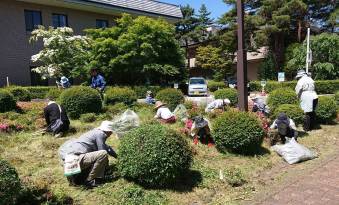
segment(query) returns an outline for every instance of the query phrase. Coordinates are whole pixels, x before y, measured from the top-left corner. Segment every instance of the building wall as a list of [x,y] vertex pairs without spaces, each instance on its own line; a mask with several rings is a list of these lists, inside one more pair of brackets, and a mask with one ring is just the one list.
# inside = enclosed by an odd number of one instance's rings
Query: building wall
[[65,14],[68,16],[68,25],[73,28],[76,34],[83,34],[83,30],[87,28],[96,28],[96,19],[109,20],[109,26],[113,26],[116,17],[112,16],[69,9],[46,6],[15,1],[13,0],[1,0],[0,3],[0,86],[4,86],[6,83],[6,77],[8,76],[11,84],[24,85],[31,85],[31,79],[30,66],[34,66],[30,60],[31,56],[37,53],[42,46],[38,44],[33,45],[29,43],[30,32],[26,31],[24,12],[25,9],[41,11],[42,19],[42,24],[47,27],[52,25],[52,13]]

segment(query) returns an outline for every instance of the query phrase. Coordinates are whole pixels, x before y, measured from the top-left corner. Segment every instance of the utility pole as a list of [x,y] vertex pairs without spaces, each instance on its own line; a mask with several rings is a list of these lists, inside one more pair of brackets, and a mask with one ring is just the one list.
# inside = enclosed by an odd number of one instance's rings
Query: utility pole
[[237,0],[237,23],[238,27],[237,31],[238,35],[238,41],[237,62],[237,78],[238,100],[238,105],[239,109],[243,111],[247,111],[248,109],[248,100],[247,79],[247,53],[245,49],[244,48],[244,7],[243,0]]
[[306,73],[308,74],[310,63],[311,65],[311,60],[312,56],[311,58],[310,45],[310,28],[308,28],[307,31],[307,47],[306,62]]

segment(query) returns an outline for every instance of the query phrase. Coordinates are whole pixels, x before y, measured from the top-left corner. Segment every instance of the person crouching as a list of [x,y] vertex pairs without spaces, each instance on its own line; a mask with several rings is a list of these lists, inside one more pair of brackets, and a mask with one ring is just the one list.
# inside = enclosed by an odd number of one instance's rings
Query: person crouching
[[226,99],[217,99],[213,101],[206,106],[205,111],[207,113],[212,112],[218,109],[220,109],[224,111],[225,107],[226,106],[230,104],[231,103],[229,99],[225,98]]
[[69,129],[70,122],[65,109],[54,101],[50,100],[47,105],[44,109],[44,115],[47,126],[46,131],[51,133],[56,137],[60,137],[62,136],[64,132],[68,131]]
[[[106,168],[108,165],[108,155],[117,158],[117,154],[115,152],[111,147],[106,144],[106,140],[110,137],[113,131],[113,123],[109,121],[103,121],[99,127],[82,134],[79,138],[66,141],[59,149],[59,155],[61,159],[64,166],[65,172],[64,173],[71,185],[84,185],[88,188],[92,188],[97,186],[103,182],[104,177]],[[71,171],[66,170],[69,166],[71,170],[79,166],[79,171],[71,173]],[[70,157],[74,163],[66,166]]]
[[162,101],[157,101],[155,104],[155,108],[157,111],[155,116],[153,117],[156,119],[160,120],[160,122],[165,123],[175,123],[176,121],[176,119],[173,113],[170,111],[168,107],[166,107],[166,104],[161,102]]
[[273,129],[277,129],[277,133],[280,137],[282,143],[284,144],[286,141],[286,137],[291,138],[295,138],[293,139],[297,140],[298,133],[296,129],[296,126],[293,120],[289,118],[288,117],[285,113],[280,113],[278,116],[278,117],[273,123],[270,128]]

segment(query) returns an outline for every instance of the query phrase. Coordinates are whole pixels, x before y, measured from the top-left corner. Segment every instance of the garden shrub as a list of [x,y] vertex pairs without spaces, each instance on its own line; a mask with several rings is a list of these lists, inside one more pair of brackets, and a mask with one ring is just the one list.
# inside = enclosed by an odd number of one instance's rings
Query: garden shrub
[[125,103],[126,105],[130,105],[137,101],[137,96],[136,94],[132,89],[128,88],[112,87],[114,88],[109,88],[105,93],[105,100],[106,104],[110,104],[113,105],[117,103]]
[[14,97],[9,91],[2,89],[0,89],[0,112],[5,112],[13,110],[16,108],[16,101]]
[[338,90],[335,94],[335,100],[338,107],[339,109],[339,92]]
[[323,123],[331,123],[336,117],[336,103],[333,97],[324,96],[320,96],[318,100],[318,105],[316,109],[316,117],[318,122]]
[[231,105],[236,105],[238,102],[238,97],[237,90],[233,88],[224,88],[226,89],[221,89],[214,92],[214,95],[215,99],[223,99],[227,98],[231,101]]
[[119,150],[119,155],[118,168],[122,176],[126,178],[137,182],[141,184],[153,187],[163,186],[172,184],[176,179],[188,171],[192,162],[192,152],[187,142],[176,132],[159,124],[153,124],[149,125],[143,125],[140,127],[132,130],[122,138]]
[[145,98],[146,97],[146,93],[148,90],[153,91],[151,92],[155,95],[154,96],[162,89],[160,86],[136,86],[132,87],[132,88],[135,92],[136,93],[138,98],[141,99]]
[[79,118],[81,114],[88,113],[98,113],[101,111],[102,107],[102,102],[99,93],[95,90],[91,88],[87,87],[74,87],[67,89],[60,95],[60,99],[59,99],[62,105],[66,110],[68,115],[72,118]]
[[207,85],[210,92],[215,92],[217,90],[222,89],[227,87],[224,82],[221,81],[221,82],[209,80]]
[[16,170],[6,161],[2,159],[0,159],[0,204],[15,204],[16,201],[19,196],[19,195],[21,188],[21,183]]
[[172,112],[176,107],[179,104],[184,103],[184,97],[183,93],[179,90],[171,88],[166,88],[168,89],[164,89],[158,92],[156,96],[156,99],[161,101],[165,103],[167,103],[167,105]]
[[114,105],[110,105],[106,107],[107,112],[113,115],[115,115],[119,114],[123,112],[127,109],[128,109],[128,106],[123,103],[117,103]]
[[243,173],[239,168],[233,167],[232,168],[228,168],[225,172],[225,178],[228,184],[232,186],[233,187],[237,187],[241,186],[247,182]]
[[90,123],[95,121],[96,119],[96,114],[94,113],[84,113],[86,114],[82,114],[80,117],[80,121],[83,123]]
[[263,139],[264,135],[264,131],[260,121],[256,115],[252,113],[242,112],[231,110],[224,113],[217,118],[213,124],[213,136],[214,136],[217,149],[222,152],[231,151],[229,152],[243,153],[247,153],[254,151],[261,146]]
[[54,88],[56,87],[42,86],[34,86],[30,87],[25,87],[30,93],[31,94],[31,98],[34,99],[44,99],[46,95],[50,89]]
[[302,109],[301,109],[299,105],[295,104],[285,104],[281,105],[276,109],[274,111],[271,118],[272,120],[277,119],[278,115],[283,112],[284,113],[295,122],[296,125],[301,124],[303,123],[304,119],[304,113]]
[[14,86],[15,87],[11,87],[7,88],[9,92],[13,95],[16,101],[20,101],[27,102],[31,100],[31,95],[29,91],[28,90],[28,89],[22,87]]
[[284,88],[279,88],[275,90],[274,90],[270,93],[268,97],[268,101],[267,101],[269,106],[273,112],[278,107],[283,104],[297,104],[298,101],[297,96],[293,90],[292,89]]
[[49,90],[46,95],[45,98],[51,100],[57,100],[60,96],[62,92],[62,91],[61,89],[53,88]]

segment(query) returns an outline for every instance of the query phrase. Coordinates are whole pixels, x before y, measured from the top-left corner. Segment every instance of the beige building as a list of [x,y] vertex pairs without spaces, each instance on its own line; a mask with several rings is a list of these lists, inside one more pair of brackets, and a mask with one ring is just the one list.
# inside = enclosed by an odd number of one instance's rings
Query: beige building
[[30,70],[36,66],[31,62],[30,58],[39,51],[39,45],[31,45],[28,40],[31,32],[37,25],[60,27],[67,26],[73,28],[76,34],[82,34],[83,30],[87,28],[98,28],[114,26],[115,19],[123,13],[128,13],[134,16],[142,15],[156,18],[161,17],[172,23],[183,17],[178,6],[157,1],[147,0],[0,0],[0,86],[5,86],[7,76],[11,84],[24,85],[42,85],[48,83],[41,80],[37,74]]

